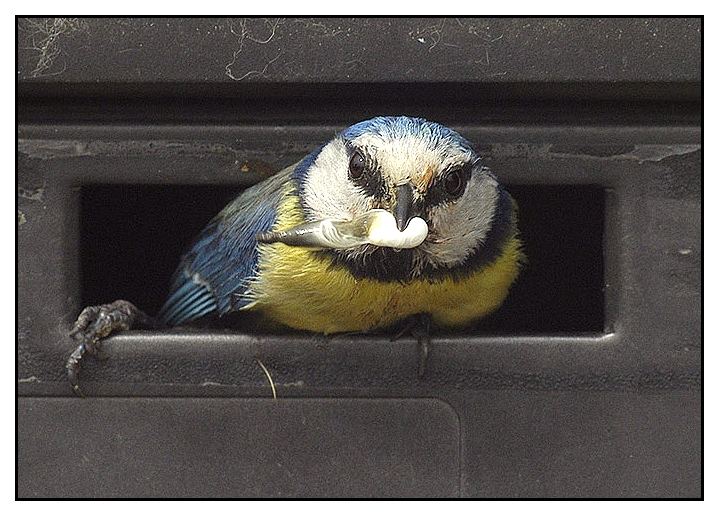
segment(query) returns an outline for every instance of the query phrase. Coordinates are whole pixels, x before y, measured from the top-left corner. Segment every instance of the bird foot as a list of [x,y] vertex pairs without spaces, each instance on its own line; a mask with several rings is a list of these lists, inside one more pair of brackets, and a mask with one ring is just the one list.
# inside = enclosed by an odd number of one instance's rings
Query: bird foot
[[399,333],[392,338],[393,341],[398,339],[409,332],[417,341],[418,361],[418,378],[422,378],[425,373],[428,360],[431,349],[431,328],[432,320],[430,315],[423,313],[410,317],[406,326],[401,329]]
[[66,370],[69,382],[74,392],[80,396],[84,396],[79,386],[79,375],[82,362],[87,355],[98,356],[102,339],[118,331],[125,331],[137,326],[157,327],[157,322],[128,301],[119,300],[108,304],[87,307],[81,312],[69,334],[73,339],[79,343],[66,362]]

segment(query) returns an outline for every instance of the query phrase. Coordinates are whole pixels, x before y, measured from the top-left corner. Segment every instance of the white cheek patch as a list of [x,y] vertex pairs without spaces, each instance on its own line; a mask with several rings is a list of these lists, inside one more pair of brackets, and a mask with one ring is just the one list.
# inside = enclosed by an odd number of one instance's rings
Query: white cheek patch
[[425,242],[421,249],[427,261],[433,265],[454,266],[463,262],[471,252],[483,243],[492,226],[499,197],[496,180],[489,176],[478,174],[472,177],[463,196],[455,204],[444,206],[438,206],[431,213],[431,219],[433,223],[433,236]]
[[314,248],[349,249],[369,244],[381,247],[389,247],[397,249],[409,249],[417,247],[424,242],[428,234],[428,226],[422,218],[415,217],[410,220],[404,231],[398,231],[395,217],[387,210],[375,209],[362,214],[350,221],[324,220],[302,224],[286,231],[270,232],[257,235],[257,241],[264,243],[283,243],[288,245]]
[[303,183],[303,202],[310,210],[306,215],[308,220],[315,221],[326,219],[341,220],[351,219],[356,214],[366,212],[370,207],[371,199],[363,194],[348,178],[349,157],[342,141],[335,139],[324,147],[311,166]]

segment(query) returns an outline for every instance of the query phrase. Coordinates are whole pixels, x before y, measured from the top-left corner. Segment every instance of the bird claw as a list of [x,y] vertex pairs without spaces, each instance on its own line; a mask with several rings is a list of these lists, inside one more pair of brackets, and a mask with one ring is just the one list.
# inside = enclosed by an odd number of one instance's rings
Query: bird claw
[[424,314],[418,314],[409,318],[407,324],[395,335],[391,339],[391,341],[396,341],[408,332],[417,340],[418,360],[418,377],[422,378],[425,373],[431,347],[431,339],[430,335],[431,321],[431,315],[422,313]]
[[75,394],[84,397],[79,385],[79,376],[83,360],[88,354],[101,359],[100,352],[101,339],[115,332],[129,330],[137,322],[147,325],[153,320],[129,302],[122,299],[108,304],[86,307],[79,315],[69,334],[79,344],[68,358],[66,362],[66,371],[69,382]]

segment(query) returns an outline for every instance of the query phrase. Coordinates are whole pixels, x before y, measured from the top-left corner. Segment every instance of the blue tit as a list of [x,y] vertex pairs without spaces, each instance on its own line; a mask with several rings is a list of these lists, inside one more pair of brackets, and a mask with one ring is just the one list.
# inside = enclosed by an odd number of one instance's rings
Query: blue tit
[[181,260],[167,300],[158,317],[168,326],[177,326],[211,315],[219,316],[238,311],[258,311],[271,320],[293,328],[326,334],[380,329],[416,314],[428,314],[437,326],[452,327],[464,326],[494,311],[502,304],[519,272],[523,257],[517,229],[517,207],[508,192],[501,186],[464,137],[437,123],[411,117],[379,117],[352,125],[302,160],[243,192],[211,221]]

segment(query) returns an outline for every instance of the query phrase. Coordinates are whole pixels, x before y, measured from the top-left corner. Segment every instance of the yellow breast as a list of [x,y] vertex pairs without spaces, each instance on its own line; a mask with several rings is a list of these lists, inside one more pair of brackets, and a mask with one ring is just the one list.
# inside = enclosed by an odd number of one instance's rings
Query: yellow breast
[[[518,273],[521,254],[519,239],[512,237],[506,243],[502,253],[496,261],[461,280],[447,279],[439,281],[416,280],[408,283],[384,282],[368,279],[355,279],[347,270],[332,266],[328,260],[305,248],[287,246],[283,244],[260,244],[259,278],[251,288],[255,301],[251,306],[273,319],[290,327],[324,333],[360,331],[387,326],[413,314],[429,313],[437,324],[444,326],[461,326],[490,313],[501,305]],[[296,196],[285,195],[274,230],[287,229],[303,221]]]

